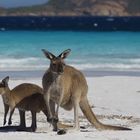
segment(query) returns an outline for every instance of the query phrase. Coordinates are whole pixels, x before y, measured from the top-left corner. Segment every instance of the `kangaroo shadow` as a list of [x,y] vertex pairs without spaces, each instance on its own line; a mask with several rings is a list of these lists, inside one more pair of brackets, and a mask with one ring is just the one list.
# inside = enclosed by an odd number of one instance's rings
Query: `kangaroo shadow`
[[33,132],[32,128],[30,127],[26,127],[22,128],[19,126],[4,126],[0,127],[0,132],[16,132],[14,131],[23,132]]

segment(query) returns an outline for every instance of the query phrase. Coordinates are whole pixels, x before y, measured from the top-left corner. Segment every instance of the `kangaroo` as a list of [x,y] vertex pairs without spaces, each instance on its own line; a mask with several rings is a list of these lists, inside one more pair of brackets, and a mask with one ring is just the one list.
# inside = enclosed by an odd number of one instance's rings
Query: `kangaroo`
[[[9,77],[5,77],[0,84],[0,94],[2,95],[3,99],[4,107],[5,111],[4,116],[4,126],[6,122],[6,117],[9,110],[9,105],[11,109],[9,120],[8,122],[9,126],[12,122],[11,121],[12,115],[14,111],[14,108],[18,108],[20,116],[20,126],[18,130],[26,130],[25,113],[25,111],[31,111],[32,116],[32,120],[31,129],[29,130],[28,128],[28,131],[31,131],[34,132],[35,131],[37,127],[36,120],[36,113],[40,112],[41,111],[44,113],[48,120],[48,113],[45,101],[42,92],[43,94],[43,92],[42,88],[34,84],[29,84],[27,83],[19,85],[12,90],[10,90],[8,85]],[[63,128],[68,127],[72,127],[69,125],[67,125],[59,123],[58,126]],[[56,124],[53,124],[54,130],[58,127],[54,125]],[[24,96],[22,95],[23,93],[24,95]]]
[[[48,51],[47,51],[43,49],[42,50],[45,55],[50,61],[50,65],[48,69],[45,73],[42,79],[43,90],[44,98],[45,99],[49,114],[50,120],[53,121],[55,120],[58,121],[58,115],[59,107],[61,107],[67,110],[72,110],[70,109],[74,108],[74,130],[78,130],[80,129],[79,125],[78,108],[80,107],[83,113],[87,119],[91,124],[95,126],[96,129],[103,130],[131,130],[131,129],[123,127],[117,126],[106,125],[100,122],[96,117],[94,113],[90,107],[87,97],[88,87],[86,80],[82,72],[71,66],[65,64],[64,60],[69,54],[71,50],[70,49],[66,50],[63,52],[58,56],[57,57]],[[55,113],[52,112],[50,103],[50,99],[52,100],[55,105],[56,102],[57,106]]]
[[46,105],[44,101],[44,99],[42,93],[42,88],[34,84],[31,84],[27,83],[21,84],[15,87],[14,89],[10,90],[8,85],[9,77],[5,77],[0,84],[0,93],[2,96],[4,104],[5,111],[4,116],[4,124],[3,122],[4,126],[6,122],[6,117],[10,106],[10,115],[9,119],[8,124],[11,125],[12,121],[11,121],[13,113],[16,107],[17,108],[19,109],[20,119],[20,123],[21,129],[26,127],[25,120],[25,111],[31,111],[32,117],[31,131],[35,131],[37,127],[36,124],[36,113],[42,111],[46,116],[47,118],[48,113],[46,109]]

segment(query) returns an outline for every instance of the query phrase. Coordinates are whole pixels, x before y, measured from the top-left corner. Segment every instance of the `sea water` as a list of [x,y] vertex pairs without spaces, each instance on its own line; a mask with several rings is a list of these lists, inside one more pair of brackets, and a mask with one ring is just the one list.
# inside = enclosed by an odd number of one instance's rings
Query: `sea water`
[[71,65],[81,70],[90,71],[96,70],[96,71],[100,70],[105,71],[103,70],[120,71],[140,71],[140,32],[84,32],[62,31],[0,31],[0,71],[10,71],[39,70],[43,70],[47,69],[49,65],[49,61],[44,55],[41,49],[45,49],[51,52],[57,56],[63,51],[67,49],[71,49],[71,52],[67,59],[65,60],[67,64]]

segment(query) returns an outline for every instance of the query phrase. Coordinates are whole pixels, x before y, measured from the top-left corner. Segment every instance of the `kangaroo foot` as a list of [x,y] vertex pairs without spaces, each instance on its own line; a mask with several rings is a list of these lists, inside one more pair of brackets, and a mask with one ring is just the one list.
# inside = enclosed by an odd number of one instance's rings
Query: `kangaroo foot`
[[19,131],[31,132],[35,132],[36,130],[36,128],[28,127],[21,127],[23,128],[20,127],[16,130]]
[[4,120],[3,125],[3,127],[6,123],[6,120]]
[[8,122],[8,125],[11,125],[12,123],[12,121],[10,119]]
[[35,132],[36,131],[36,127],[31,127],[30,130],[30,132]]

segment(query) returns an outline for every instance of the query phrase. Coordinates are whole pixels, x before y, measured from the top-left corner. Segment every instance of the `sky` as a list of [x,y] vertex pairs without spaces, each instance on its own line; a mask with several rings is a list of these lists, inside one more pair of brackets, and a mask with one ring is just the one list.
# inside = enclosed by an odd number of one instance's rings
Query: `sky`
[[0,7],[7,7],[5,8],[10,7],[12,7],[25,6],[39,4],[45,3],[49,0],[0,0]]

